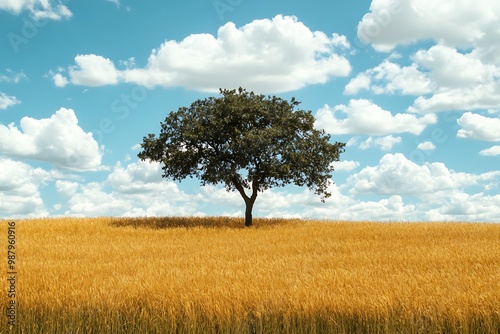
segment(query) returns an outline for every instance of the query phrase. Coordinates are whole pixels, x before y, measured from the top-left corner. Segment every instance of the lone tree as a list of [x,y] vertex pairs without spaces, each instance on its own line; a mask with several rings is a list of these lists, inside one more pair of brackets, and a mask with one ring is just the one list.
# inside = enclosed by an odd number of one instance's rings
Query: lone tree
[[340,154],[344,152],[345,143],[336,142],[331,145],[329,135],[314,128],[314,118],[310,111],[294,110],[300,103],[293,98],[289,101],[273,96],[257,95],[240,87],[238,90],[220,90],[221,97],[211,97],[193,102],[190,107],[182,107],[176,112],[171,112],[161,124],[161,131],[158,138],[153,133],[143,138],[142,150],[137,156],[142,160],[148,160],[162,163],[163,177],[179,181],[189,177],[198,177],[203,185],[223,183],[227,191],[238,190],[246,203],[245,226],[252,226],[252,210],[258,193],[275,186],[284,186],[292,183],[298,186],[306,186],[321,197],[322,202],[331,195],[328,191],[334,161],[339,161]]

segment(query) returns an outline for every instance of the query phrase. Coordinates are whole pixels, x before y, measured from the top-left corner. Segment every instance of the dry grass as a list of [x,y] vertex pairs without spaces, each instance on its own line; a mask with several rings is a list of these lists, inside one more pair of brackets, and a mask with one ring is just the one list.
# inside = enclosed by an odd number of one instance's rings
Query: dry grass
[[[422,333],[498,333],[500,326],[500,224],[331,222],[255,219],[255,228],[241,228],[244,220],[228,218],[108,218],[80,219],[63,218],[17,221],[18,323],[12,332],[27,333],[287,333],[383,333],[387,332]],[[6,223],[1,221],[1,246],[7,238]],[[6,328],[6,316],[0,316],[0,333]],[[3,269],[6,261],[5,245],[0,251]],[[6,291],[6,281],[2,279],[1,291]],[[3,296],[0,305],[5,310]]]

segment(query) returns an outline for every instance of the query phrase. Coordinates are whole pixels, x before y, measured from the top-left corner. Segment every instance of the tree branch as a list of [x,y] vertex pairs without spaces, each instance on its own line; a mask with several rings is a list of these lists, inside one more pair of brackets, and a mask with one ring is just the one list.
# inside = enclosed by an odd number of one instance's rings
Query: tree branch
[[241,183],[236,176],[233,176],[232,180],[231,181],[234,185],[235,187],[243,198],[245,202],[249,201],[250,199],[245,192],[243,187]]
[[255,177],[254,178],[252,182],[252,194],[250,198],[251,201],[254,202],[257,196],[259,187],[260,186],[259,179]]

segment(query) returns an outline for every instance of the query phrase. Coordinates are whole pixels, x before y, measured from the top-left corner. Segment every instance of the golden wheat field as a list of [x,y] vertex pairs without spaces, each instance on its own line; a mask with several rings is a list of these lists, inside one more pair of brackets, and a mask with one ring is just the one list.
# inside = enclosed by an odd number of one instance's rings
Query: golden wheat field
[[[219,218],[149,218],[39,219],[16,221],[17,317],[15,326],[9,328],[5,314],[0,317],[0,332],[15,333],[500,333],[500,224],[470,223],[384,223],[254,219],[254,228],[244,228],[242,219]],[[1,237],[2,273],[6,272],[7,221],[1,221]],[[2,278],[2,291],[7,291],[7,280]],[[2,310],[8,306],[2,295]]]

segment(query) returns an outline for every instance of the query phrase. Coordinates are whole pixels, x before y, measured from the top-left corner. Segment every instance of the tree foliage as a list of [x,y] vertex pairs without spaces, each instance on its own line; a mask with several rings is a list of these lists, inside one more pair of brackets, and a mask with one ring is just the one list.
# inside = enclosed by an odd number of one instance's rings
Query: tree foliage
[[[142,150],[138,155],[141,160],[149,160],[162,163],[163,177],[179,181],[189,177],[199,178],[202,184],[223,184],[228,191],[238,191],[246,202],[246,226],[251,225],[251,212],[258,193],[273,187],[280,187],[290,184],[307,187],[322,197],[322,201],[331,195],[328,191],[333,170],[332,162],[337,161],[346,144],[340,142],[330,143],[330,136],[323,131],[314,128],[314,118],[310,111],[296,109],[300,103],[293,98],[289,101],[273,96],[258,95],[241,88],[237,90],[220,90],[220,97],[211,97],[196,101],[188,107],[182,107],[176,112],[171,112],[161,124],[160,135],[151,134],[143,138]],[[245,189],[250,191],[251,195],[246,194]]]

